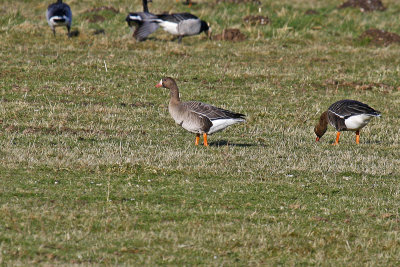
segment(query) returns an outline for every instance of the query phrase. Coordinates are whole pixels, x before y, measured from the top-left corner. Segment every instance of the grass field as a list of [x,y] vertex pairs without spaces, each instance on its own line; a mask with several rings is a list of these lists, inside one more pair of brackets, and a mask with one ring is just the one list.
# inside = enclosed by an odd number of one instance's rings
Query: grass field
[[[358,38],[366,29],[375,28],[400,33],[399,1],[386,0],[387,11],[363,13],[356,9],[336,9],[343,1],[293,0],[262,0],[261,6],[251,2],[238,4],[200,0],[191,8],[171,0],[155,0],[149,7],[154,13],[190,11],[210,23],[214,35],[226,28],[239,28],[248,38],[242,42],[210,41],[203,35],[184,38],[180,45],[160,29],[146,42],[136,43],[124,20],[129,11],[141,11],[141,1],[116,1],[68,0],[74,14],[73,30],[79,30],[80,36],[68,39],[65,28],[57,28],[57,38],[53,37],[45,19],[45,11],[50,1],[0,1],[0,265],[174,265],[235,266],[252,265],[395,266],[400,264],[400,167],[400,83],[400,45],[378,47]],[[176,125],[167,111],[169,92],[153,86],[164,76],[173,76],[177,81],[183,100],[198,100],[247,114],[247,123],[234,126],[209,137],[210,147],[194,147],[194,136]],[[320,115],[333,102],[345,98],[359,100],[382,112],[382,118],[373,120],[361,132],[361,144],[356,146],[354,133],[343,132],[339,146],[331,146],[336,134],[331,127],[318,144],[312,131]],[[266,15],[272,22],[264,26],[246,26],[241,19],[248,15]],[[95,7],[113,6],[118,12],[111,10],[90,11]],[[304,15],[308,9],[315,9],[319,14]],[[92,35],[97,29],[104,29],[106,34]]]

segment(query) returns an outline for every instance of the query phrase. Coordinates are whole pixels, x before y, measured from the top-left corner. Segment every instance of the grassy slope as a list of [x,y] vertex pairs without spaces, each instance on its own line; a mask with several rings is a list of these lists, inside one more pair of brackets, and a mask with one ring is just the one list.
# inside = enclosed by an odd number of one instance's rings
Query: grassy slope
[[[251,27],[242,24],[242,16],[258,13],[258,5],[211,4],[200,0],[190,11],[210,22],[215,34],[227,27],[239,27],[250,39],[241,43],[207,41],[204,36],[185,38],[182,45],[170,41],[171,37],[159,30],[149,41],[136,44],[123,21],[128,11],[140,10],[140,1],[68,1],[74,13],[73,29],[80,29],[81,36],[67,40],[64,29],[57,28],[58,37],[54,39],[44,19],[47,3],[40,1],[3,1],[0,10],[0,89],[0,263],[17,264],[37,263],[48,264],[155,264],[254,265],[303,263],[307,265],[396,265],[400,256],[399,235],[399,98],[399,46],[380,48],[367,45],[356,38],[367,28],[376,27],[400,33],[400,22],[397,12],[400,6],[395,0],[385,1],[388,11],[364,14],[356,10],[336,10],[341,1],[264,1],[261,14],[270,16],[272,22],[269,26]],[[153,87],[165,75],[176,77],[183,99],[199,100],[248,114],[248,122],[209,137],[210,148],[194,147],[194,136],[175,126],[167,111],[168,92]],[[384,117],[372,121],[361,133],[361,144],[356,147],[354,133],[342,133],[341,146],[330,146],[335,134],[332,127],[318,145],[314,140],[313,127],[320,113],[333,102],[342,98],[358,99],[381,111]],[[154,0],[150,7],[154,12],[190,10],[171,0]],[[94,6],[115,6],[121,12],[102,11],[98,13],[107,19],[103,22],[91,23],[86,20],[94,15],[86,12]],[[318,9],[319,15],[305,16],[304,12],[310,8]],[[105,29],[106,34],[93,36],[92,32],[99,28]],[[367,90],[361,90],[364,84],[372,86]]]

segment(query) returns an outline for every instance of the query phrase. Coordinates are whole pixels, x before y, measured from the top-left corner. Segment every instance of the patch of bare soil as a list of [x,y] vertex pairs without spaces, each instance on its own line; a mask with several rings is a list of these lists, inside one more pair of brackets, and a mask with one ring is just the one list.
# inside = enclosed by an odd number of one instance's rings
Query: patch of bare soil
[[270,19],[266,16],[263,16],[259,15],[257,16],[251,15],[244,17],[243,20],[246,24],[255,25],[266,25],[270,23]]
[[259,0],[216,0],[216,3],[232,3],[236,4],[253,3],[259,5],[261,5],[261,1]]
[[78,37],[80,33],[79,30],[74,30],[70,32],[70,37]]
[[386,8],[383,4],[381,0],[348,0],[338,7],[341,8],[346,8],[348,7],[359,8],[361,12],[381,11],[384,11]]
[[368,39],[370,40],[372,44],[378,45],[382,45],[386,46],[395,43],[400,43],[400,37],[398,34],[389,32],[383,30],[375,29],[369,29],[363,33],[360,37],[360,39]]
[[100,6],[102,7],[98,7],[87,10],[85,13],[93,13],[101,11],[106,10],[110,11],[116,14],[120,12],[119,11],[113,7],[107,6]]
[[[366,83],[350,81],[340,81],[333,79],[326,79],[323,85],[325,86],[338,88],[339,87],[345,87],[363,91],[368,90],[372,90],[375,88],[383,89],[383,90],[388,92],[396,89],[395,86],[387,85],[389,84],[379,83]],[[400,87],[398,87],[397,90],[400,90]]]
[[97,14],[94,14],[89,17],[87,19],[88,22],[93,23],[101,22],[105,21],[105,17]]
[[223,30],[222,34],[220,34],[212,36],[212,39],[215,40],[220,41],[220,40],[236,42],[237,41],[242,41],[246,39],[246,36],[242,33],[241,33],[239,29],[229,29],[229,28]]
[[317,15],[320,13],[316,10],[312,9],[307,9],[309,10],[306,10],[305,14],[308,15]]
[[92,32],[93,35],[105,34],[105,30],[103,29],[98,29]]

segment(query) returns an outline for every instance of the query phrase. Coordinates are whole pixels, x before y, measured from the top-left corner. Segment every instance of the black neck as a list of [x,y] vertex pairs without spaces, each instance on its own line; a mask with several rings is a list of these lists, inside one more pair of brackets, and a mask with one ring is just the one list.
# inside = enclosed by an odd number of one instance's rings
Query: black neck
[[143,11],[145,12],[149,12],[148,7],[147,0],[142,0],[143,6]]

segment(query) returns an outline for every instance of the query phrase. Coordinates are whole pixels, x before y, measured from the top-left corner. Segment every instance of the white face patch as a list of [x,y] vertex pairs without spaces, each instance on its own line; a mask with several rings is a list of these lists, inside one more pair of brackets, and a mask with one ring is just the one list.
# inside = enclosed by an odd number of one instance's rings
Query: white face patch
[[159,85],[163,86],[161,85],[163,85],[162,80],[162,78],[159,83]]

